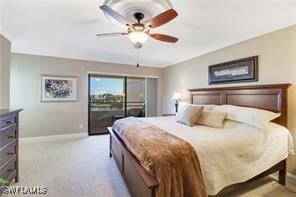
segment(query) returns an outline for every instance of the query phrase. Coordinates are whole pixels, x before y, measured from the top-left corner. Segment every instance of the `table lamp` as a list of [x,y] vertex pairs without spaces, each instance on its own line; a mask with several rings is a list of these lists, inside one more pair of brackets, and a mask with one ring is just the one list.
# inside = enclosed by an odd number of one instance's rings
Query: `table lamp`
[[172,100],[173,100],[177,101],[175,103],[175,108],[177,114],[178,111],[179,100],[181,99],[181,95],[180,92],[176,91],[173,93]]

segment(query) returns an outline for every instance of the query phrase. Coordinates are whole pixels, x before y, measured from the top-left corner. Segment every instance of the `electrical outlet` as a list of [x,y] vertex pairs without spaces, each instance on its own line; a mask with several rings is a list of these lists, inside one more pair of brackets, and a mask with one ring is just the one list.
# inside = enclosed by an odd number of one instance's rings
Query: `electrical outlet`
[[82,123],[81,125],[80,123],[79,128],[82,129],[84,128]]

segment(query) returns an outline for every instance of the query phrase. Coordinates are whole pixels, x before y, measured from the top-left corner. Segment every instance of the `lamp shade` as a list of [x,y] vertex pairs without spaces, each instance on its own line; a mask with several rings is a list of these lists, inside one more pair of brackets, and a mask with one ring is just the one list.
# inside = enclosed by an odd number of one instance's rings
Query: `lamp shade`
[[180,100],[181,98],[181,93],[177,91],[176,91],[173,93],[172,100]]

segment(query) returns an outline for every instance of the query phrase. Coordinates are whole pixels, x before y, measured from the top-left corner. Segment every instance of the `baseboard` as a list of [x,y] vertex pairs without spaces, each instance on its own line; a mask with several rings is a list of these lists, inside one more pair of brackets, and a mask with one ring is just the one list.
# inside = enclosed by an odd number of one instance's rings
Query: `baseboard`
[[88,133],[73,133],[71,134],[55,135],[44,136],[36,137],[24,138],[20,138],[20,143],[39,142],[52,141],[66,140],[69,139],[73,139],[87,137],[88,135]]

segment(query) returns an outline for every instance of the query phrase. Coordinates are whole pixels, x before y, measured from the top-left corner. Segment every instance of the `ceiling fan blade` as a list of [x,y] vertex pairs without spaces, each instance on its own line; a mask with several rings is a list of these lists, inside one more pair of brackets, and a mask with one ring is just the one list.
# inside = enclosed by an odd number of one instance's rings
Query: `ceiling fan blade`
[[150,34],[150,38],[151,37],[157,40],[165,42],[176,43],[179,39],[175,37],[163,34],[153,33],[154,34]]
[[105,13],[114,19],[118,22],[125,25],[129,25],[129,23],[127,19],[118,13],[108,6],[104,5],[103,5],[99,7],[101,8],[100,9],[104,11],[104,13]]
[[103,33],[101,34],[96,34],[96,36],[103,37],[116,36],[127,35],[127,33]]
[[150,26],[151,28],[155,28],[164,24],[167,23],[172,20],[179,15],[178,14],[174,9],[170,9],[158,15],[150,20],[146,26]]

